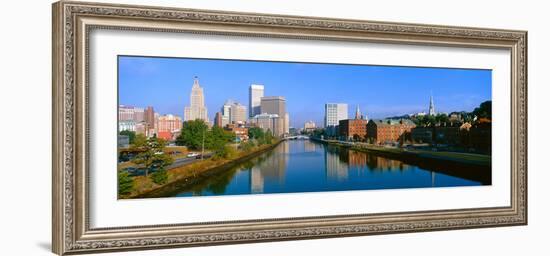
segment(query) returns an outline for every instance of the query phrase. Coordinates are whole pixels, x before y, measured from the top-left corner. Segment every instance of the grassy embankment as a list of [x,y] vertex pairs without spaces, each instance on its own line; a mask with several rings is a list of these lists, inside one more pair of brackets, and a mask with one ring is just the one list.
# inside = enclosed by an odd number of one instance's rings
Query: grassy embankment
[[210,170],[242,160],[260,153],[272,148],[277,145],[281,141],[277,141],[268,145],[257,146],[248,151],[243,151],[239,150],[232,156],[226,159],[213,157],[213,158],[206,159],[167,170],[168,178],[166,183],[162,184],[157,184],[152,181],[151,178],[143,176],[134,177],[134,189],[129,195],[119,195],[119,199],[132,198],[138,198],[147,193],[157,190],[174,183],[183,181],[200,179],[205,178]]
[[463,164],[471,164],[479,166],[491,166],[491,156],[489,155],[456,152],[440,151],[416,150],[412,150],[400,148],[392,148],[366,144],[352,145],[345,144],[335,141],[325,141],[330,144],[347,147],[353,150],[376,154],[382,155],[399,159],[404,158],[411,158],[415,157],[420,158],[435,160],[453,162]]

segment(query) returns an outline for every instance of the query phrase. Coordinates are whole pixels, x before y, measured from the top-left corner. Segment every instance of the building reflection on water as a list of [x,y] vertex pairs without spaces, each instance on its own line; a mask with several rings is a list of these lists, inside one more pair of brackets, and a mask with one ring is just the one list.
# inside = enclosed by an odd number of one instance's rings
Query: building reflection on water
[[326,176],[328,180],[333,180],[342,181],[347,180],[349,167],[346,161],[342,161],[340,158],[339,149],[335,147],[327,146],[325,153],[325,160]]
[[[328,180],[342,181],[348,178],[350,171],[357,172],[358,177],[367,172],[403,172],[414,169],[414,166],[406,164],[398,160],[394,160],[362,152],[346,149],[342,149],[335,146],[326,145],[325,154],[325,164],[326,176]],[[432,184],[434,181],[434,174],[432,171]]]
[[254,166],[250,170],[250,187],[251,193],[264,193],[264,186],[265,182],[276,182],[280,184],[284,184],[285,172],[288,163],[289,143],[281,143],[270,152],[260,157],[254,162]]
[[[448,166],[432,166],[428,163],[419,162],[406,164],[404,162],[336,146],[322,144],[307,140],[292,140],[282,142],[271,150],[261,154],[190,186],[172,188],[161,193],[179,196],[224,195],[296,192],[333,191],[368,189],[382,189],[391,188],[461,186],[482,185],[481,181],[473,180],[460,176],[462,172],[451,173]],[[486,172],[490,174],[490,170],[481,169],[480,172]]]

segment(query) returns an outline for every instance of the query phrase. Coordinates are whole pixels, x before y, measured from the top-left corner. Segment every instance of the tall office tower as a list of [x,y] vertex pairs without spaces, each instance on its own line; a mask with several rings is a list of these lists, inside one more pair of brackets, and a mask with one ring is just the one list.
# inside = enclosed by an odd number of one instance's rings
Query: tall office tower
[[235,124],[239,123],[242,124],[246,123],[247,117],[247,115],[246,106],[243,105],[237,102],[236,102],[231,106],[230,111],[230,123],[235,123]]
[[222,119],[222,126],[224,126],[231,123],[240,123],[242,124],[246,123],[247,117],[247,115],[246,106],[243,105],[233,100],[230,99],[226,101],[221,109]]
[[336,128],[339,124],[339,121],[342,120],[348,119],[348,105],[344,103],[326,103],[325,106],[325,127],[330,135],[335,135],[336,133]]
[[216,112],[214,120],[214,126],[221,127],[225,126],[222,123],[222,113],[220,112]]
[[348,105],[344,103],[329,103],[325,104],[325,127],[333,126],[337,126],[340,120],[343,120],[348,119]]
[[433,97],[434,96],[430,95],[429,113],[429,115],[434,116],[432,115],[436,115],[435,106],[434,107]]
[[286,114],[285,112],[284,119],[284,131],[282,131],[286,134],[289,134],[290,124],[289,116],[288,111]]
[[282,136],[287,130],[285,126],[285,120],[287,115],[286,108],[286,101],[284,97],[280,96],[270,96],[266,97],[261,97],[261,114],[270,114],[279,115],[276,124],[276,130],[274,130],[274,136]]
[[144,120],[147,126],[147,129],[154,129],[155,127],[155,114],[154,110],[152,106],[149,106],[145,109],[144,114]]
[[286,112],[286,101],[284,97],[280,96],[269,96],[265,97],[261,97],[261,113],[274,114],[280,115],[278,116],[283,118]]
[[221,120],[222,127],[224,127],[228,124],[230,124],[231,106],[233,103],[233,101],[231,100],[227,100],[224,104],[221,109],[221,115],[222,113]]
[[196,120],[199,119],[203,120],[208,123],[207,110],[205,104],[203,88],[199,84],[198,77],[195,76],[193,85],[191,90],[190,99],[190,106],[185,107],[184,112],[184,121]]
[[264,95],[264,86],[259,84],[252,84],[249,89],[249,117],[253,117],[256,115],[261,114],[261,99]]

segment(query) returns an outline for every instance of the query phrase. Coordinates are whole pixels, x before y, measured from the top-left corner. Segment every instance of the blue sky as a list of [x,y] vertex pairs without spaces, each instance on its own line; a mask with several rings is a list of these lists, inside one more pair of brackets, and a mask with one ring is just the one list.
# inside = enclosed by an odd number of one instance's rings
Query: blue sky
[[433,96],[437,112],[471,111],[482,102],[491,99],[492,72],[487,70],[378,66],[250,61],[241,61],[198,59],[119,56],[119,104],[144,107],[151,106],[161,114],[172,114],[183,116],[183,107],[189,105],[189,97],[194,75],[198,76],[200,84],[204,89],[205,99],[211,121],[227,99],[232,99],[248,106],[248,89],[251,83],[263,84],[265,88],[265,96],[285,96],[288,110],[292,127],[303,127],[304,121],[313,120],[321,127],[324,118],[324,103],[348,103],[350,116],[354,115],[357,104],[370,119],[428,111],[430,92]]

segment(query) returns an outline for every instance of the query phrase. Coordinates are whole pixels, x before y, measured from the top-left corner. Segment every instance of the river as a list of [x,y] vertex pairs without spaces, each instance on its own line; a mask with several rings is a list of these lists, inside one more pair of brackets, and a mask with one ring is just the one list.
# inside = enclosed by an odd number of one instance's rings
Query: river
[[323,144],[309,140],[290,140],[282,142],[273,149],[205,180],[179,191],[172,191],[169,196],[185,197],[190,196],[225,195],[301,192],[332,191],[382,189],[439,187],[462,186],[477,186],[488,184],[480,180],[472,179],[467,175],[460,175],[461,171],[446,170],[444,165],[433,166],[420,164],[422,167],[404,162],[336,146]]

